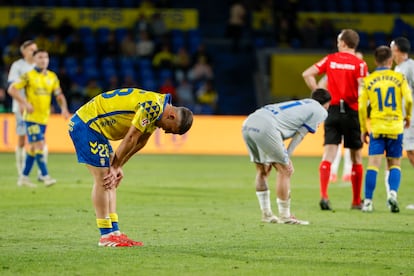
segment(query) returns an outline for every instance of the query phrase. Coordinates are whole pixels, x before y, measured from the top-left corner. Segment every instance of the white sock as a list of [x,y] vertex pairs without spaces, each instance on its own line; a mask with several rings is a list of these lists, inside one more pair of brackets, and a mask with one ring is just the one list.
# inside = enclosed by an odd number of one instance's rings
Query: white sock
[[278,206],[279,212],[280,217],[287,218],[289,218],[291,216],[290,211],[290,198],[287,200],[282,200],[278,198],[276,200]]
[[270,215],[272,212],[271,208],[270,195],[270,191],[268,190],[266,191],[256,191],[256,193],[259,203],[261,209],[263,213],[263,214]]
[[385,172],[385,180],[386,194],[389,195],[390,191],[389,181],[388,180],[389,176],[389,172],[388,168]]
[[350,155],[350,150],[347,148],[345,148],[344,150],[344,154],[343,163],[344,161],[343,170],[343,176],[346,175],[351,175],[352,171],[352,161]]
[[338,170],[340,162],[342,155],[342,150],[341,145],[342,144],[338,145],[338,148],[336,156],[334,160],[331,164],[331,175],[337,175]]
[[397,192],[393,190],[390,190],[388,194],[389,199],[390,198],[394,198],[393,199],[397,200]]
[[17,146],[15,151],[16,163],[16,167],[19,175],[21,175],[24,167],[25,160],[26,154],[25,147],[21,147]]

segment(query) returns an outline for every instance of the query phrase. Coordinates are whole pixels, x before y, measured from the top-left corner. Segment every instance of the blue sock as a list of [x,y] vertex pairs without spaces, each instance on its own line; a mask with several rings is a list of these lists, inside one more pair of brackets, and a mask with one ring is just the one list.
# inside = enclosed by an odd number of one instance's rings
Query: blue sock
[[373,195],[376,185],[376,181],[378,172],[378,168],[372,167],[368,167],[366,172],[365,181],[365,198],[368,199],[373,199]]
[[45,161],[44,163],[44,158],[43,151],[36,151],[36,155],[35,156],[37,164],[41,172],[42,176],[44,176],[48,175],[48,171],[46,165]]
[[389,171],[389,175],[388,182],[389,180],[390,190],[392,190],[398,192],[399,187],[400,185],[401,175],[401,171],[399,166],[392,166]]
[[34,155],[32,152],[27,152],[25,161],[25,165],[23,170],[23,174],[24,176],[28,176],[30,173],[33,166],[35,160],[35,156]]

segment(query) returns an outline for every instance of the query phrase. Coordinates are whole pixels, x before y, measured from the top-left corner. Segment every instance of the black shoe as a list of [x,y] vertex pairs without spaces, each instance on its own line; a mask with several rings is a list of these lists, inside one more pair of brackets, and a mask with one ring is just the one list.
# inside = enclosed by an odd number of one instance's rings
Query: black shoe
[[319,203],[321,210],[332,210],[332,208],[329,200],[327,199],[321,199],[320,203]]
[[394,213],[399,213],[400,211],[397,200],[393,198],[389,198],[387,202],[389,206],[391,212]]
[[361,203],[356,205],[352,204],[351,206],[351,210],[362,210],[363,205],[364,201],[362,200],[361,199]]

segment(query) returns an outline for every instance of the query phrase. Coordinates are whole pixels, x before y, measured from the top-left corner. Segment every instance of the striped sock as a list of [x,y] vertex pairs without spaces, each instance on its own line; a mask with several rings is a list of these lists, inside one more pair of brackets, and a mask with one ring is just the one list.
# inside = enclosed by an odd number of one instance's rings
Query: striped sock
[[23,173],[21,173],[25,176],[28,176],[30,173],[34,163],[35,159],[35,154],[32,152],[27,152],[26,156],[25,163],[23,170]]
[[118,222],[119,222],[117,213],[110,213],[109,216],[111,220],[112,226],[112,230],[113,232],[118,231],[119,231],[119,226]]
[[111,220],[110,218],[107,218],[103,219],[96,219],[97,227],[98,227],[101,234],[102,235],[107,235],[111,233],[112,231],[112,227]]
[[42,176],[44,176],[48,175],[48,172],[45,161],[44,160],[43,150],[36,150],[35,155],[36,161],[39,168],[41,172]]

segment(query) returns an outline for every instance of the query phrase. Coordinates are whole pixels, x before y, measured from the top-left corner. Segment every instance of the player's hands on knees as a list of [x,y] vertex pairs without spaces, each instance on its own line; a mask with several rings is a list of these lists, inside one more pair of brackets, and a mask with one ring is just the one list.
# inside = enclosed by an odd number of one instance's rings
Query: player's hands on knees
[[111,188],[116,188],[119,186],[122,179],[124,175],[123,172],[122,168],[119,167],[119,168],[110,167],[108,173],[104,178],[104,181],[103,185],[106,190],[113,189]]

